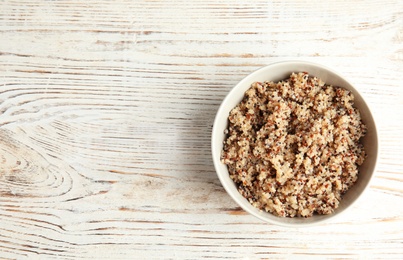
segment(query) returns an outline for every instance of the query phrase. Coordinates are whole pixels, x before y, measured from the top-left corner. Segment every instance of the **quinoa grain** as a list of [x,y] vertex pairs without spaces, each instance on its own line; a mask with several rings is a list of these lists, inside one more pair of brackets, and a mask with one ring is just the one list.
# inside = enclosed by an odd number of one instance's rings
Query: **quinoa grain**
[[282,217],[309,217],[315,214],[331,214],[338,206],[343,195],[358,179],[358,168],[365,160],[365,150],[359,139],[365,135],[366,127],[362,122],[359,111],[353,107],[354,97],[351,92],[342,88],[328,85],[318,78],[310,76],[305,72],[291,73],[290,78],[277,82],[255,82],[245,93],[243,100],[229,114],[229,127],[225,130],[226,138],[220,160],[227,165],[231,179],[236,183],[239,191],[253,206]]

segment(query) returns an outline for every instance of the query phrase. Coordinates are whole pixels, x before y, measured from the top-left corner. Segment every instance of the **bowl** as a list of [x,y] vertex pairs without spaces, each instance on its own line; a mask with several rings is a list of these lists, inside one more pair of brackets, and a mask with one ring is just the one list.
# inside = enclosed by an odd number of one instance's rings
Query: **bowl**
[[[374,119],[368,106],[358,91],[343,77],[331,69],[316,63],[301,61],[283,61],[263,67],[253,72],[238,83],[227,95],[218,109],[213,126],[211,142],[212,154],[215,169],[220,181],[227,192],[238,205],[246,211],[256,217],[266,222],[282,226],[295,227],[311,226],[334,218],[344,212],[358,201],[368,187],[375,171],[378,157],[378,140],[377,131]],[[364,162],[359,168],[359,173],[357,182],[344,194],[338,208],[332,214],[326,215],[321,215],[315,214],[311,217],[305,218],[299,217],[291,218],[279,217],[254,207],[239,193],[235,184],[229,176],[227,166],[220,161],[221,152],[223,148],[223,142],[225,138],[224,130],[228,127],[228,117],[229,113],[242,99],[246,90],[250,87],[253,82],[260,81],[272,81],[276,82],[289,77],[292,72],[299,72],[304,71],[323,80],[325,83],[345,88],[353,93],[355,98],[354,105],[360,111],[362,120],[367,127],[367,133],[362,140],[367,156]]]

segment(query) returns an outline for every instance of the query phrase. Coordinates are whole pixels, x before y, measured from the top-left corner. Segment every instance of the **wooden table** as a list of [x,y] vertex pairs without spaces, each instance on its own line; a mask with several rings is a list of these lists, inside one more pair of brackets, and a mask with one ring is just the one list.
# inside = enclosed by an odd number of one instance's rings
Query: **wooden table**
[[[21,259],[51,258],[68,259],[86,258],[101,259],[168,259],[235,258],[239,259],[276,258],[403,258],[403,71],[403,1],[243,1],[239,0],[139,1],[82,1],[6,0],[0,3],[0,258]],[[222,99],[237,82],[257,68],[278,61],[295,59],[317,62],[333,68],[351,81],[367,100],[374,113],[379,127],[381,150],[379,166],[374,180],[364,199],[347,213],[331,222],[310,228],[288,229],[264,223],[240,209],[224,191],[215,173],[210,152],[210,137],[214,116]]]

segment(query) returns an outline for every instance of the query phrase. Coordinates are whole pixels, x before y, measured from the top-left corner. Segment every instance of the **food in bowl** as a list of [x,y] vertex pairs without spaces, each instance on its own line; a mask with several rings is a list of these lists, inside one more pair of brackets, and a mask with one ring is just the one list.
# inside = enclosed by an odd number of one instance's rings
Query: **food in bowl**
[[310,217],[316,214],[330,214],[338,207],[344,193],[357,181],[359,166],[363,164],[366,154],[360,140],[366,133],[366,127],[361,120],[360,112],[354,107],[354,97],[351,91],[327,84],[317,77],[310,76],[307,72],[298,72],[290,75],[287,79],[276,82],[254,82],[246,92],[242,101],[231,110],[228,118],[229,122],[221,156],[222,163],[226,164],[231,178],[237,186],[238,191],[255,207],[281,217]]

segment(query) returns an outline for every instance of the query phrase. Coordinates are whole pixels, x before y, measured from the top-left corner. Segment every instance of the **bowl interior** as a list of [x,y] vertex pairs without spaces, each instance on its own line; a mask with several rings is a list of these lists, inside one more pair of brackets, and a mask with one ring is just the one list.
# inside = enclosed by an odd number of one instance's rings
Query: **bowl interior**
[[[369,108],[362,97],[352,85],[336,73],[329,69],[320,65],[308,62],[293,61],[275,63],[262,68],[249,75],[237,84],[228,94],[222,103],[217,113],[214,123],[212,134],[212,154],[215,168],[219,178],[223,186],[231,197],[245,210],[251,214],[265,221],[276,224],[286,226],[305,226],[315,224],[334,217],[338,215],[352,205],[362,194],[369,184],[376,166],[378,155],[378,143],[376,127],[374,120]],[[332,215],[315,215],[309,218],[283,218],[275,216],[270,213],[264,212],[252,206],[238,191],[234,182],[230,179],[227,166],[220,162],[220,156],[225,136],[224,131],[228,124],[228,117],[230,110],[236,106],[242,99],[246,90],[256,81],[278,81],[286,78],[293,72],[298,72],[305,71],[314,76],[320,78],[328,84],[339,86],[352,91],[355,97],[355,107],[359,109],[363,122],[367,125],[368,131],[366,135],[363,139],[364,148],[368,156],[365,161],[360,167],[359,177],[357,181],[348,191],[343,197],[339,206]]]

